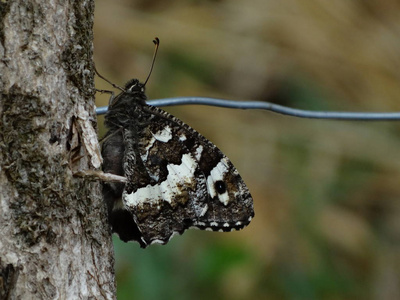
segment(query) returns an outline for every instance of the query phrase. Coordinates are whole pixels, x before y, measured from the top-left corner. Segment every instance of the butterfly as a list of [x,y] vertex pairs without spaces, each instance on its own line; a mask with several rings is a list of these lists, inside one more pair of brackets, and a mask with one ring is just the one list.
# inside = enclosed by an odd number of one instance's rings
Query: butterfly
[[[162,109],[146,104],[145,84],[133,78],[124,87],[119,95],[111,98],[107,114],[105,116],[105,124],[108,130],[102,142],[103,171],[125,177],[127,182],[104,182],[103,187],[104,198],[107,204],[112,231],[118,234],[122,241],[136,241],[144,248],[153,243],[166,244],[174,234],[181,234],[187,229],[193,227],[201,229],[226,232],[241,229],[249,224],[254,215],[253,200],[247,187],[230,160],[212,143],[196,131]],[[155,55],[160,41],[156,37],[156,47]]]

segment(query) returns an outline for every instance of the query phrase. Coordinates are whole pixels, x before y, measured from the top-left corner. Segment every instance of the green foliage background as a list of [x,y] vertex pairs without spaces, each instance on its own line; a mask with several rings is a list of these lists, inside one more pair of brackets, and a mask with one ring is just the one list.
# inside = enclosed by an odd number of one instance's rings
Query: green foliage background
[[[263,111],[241,111],[210,107],[186,106],[166,109],[210,139],[228,155],[240,171],[254,196],[256,216],[250,226],[240,232],[221,234],[191,230],[164,246],[152,246],[144,250],[136,244],[125,244],[115,238],[116,261],[119,299],[400,299],[400,164],[397,158],[400,147],[398,122],[351,122],[296,119]],[[96,4],[95,27],[95,62],[102,74],[117,84],[121,84],[133,77],[145,80],[150,65],[153,49],[151,41],[156,35],[161,39],[161,45],[155,68],[147,87],[149,99],[178,96],[203,96],[268,101],[293,107],[320,110],[371,111],[397,111],[399,106],[400,84],[400,4],[394,0],[383,1],[263,0],[132,1],[126,0],[97,0]],[[108,98],[104,95],[98,97],[98,106],[106,105]],[[111,88],[99,79],[95,86],[104,89]]]

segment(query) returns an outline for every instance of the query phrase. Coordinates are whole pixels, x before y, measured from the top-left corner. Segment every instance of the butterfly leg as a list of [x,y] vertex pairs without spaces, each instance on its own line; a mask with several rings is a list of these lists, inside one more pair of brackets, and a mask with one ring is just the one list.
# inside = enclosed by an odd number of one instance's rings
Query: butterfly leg
[[84,171],[80,171],[73,174],[74,176],[79,177],[85,178],[94,181],[99,180],[105,182],[127,183],[127,178],[123,176],[117,175],[110,173],[106,173],[102,171],[98,170],[86,170]]
[[115,97],[115,93],[112,91],[108,90],[104,90],[96,89],[96,91],[102,93],[100,94],[107,93],[111,95],[109,101],[109,105],[110,105]]

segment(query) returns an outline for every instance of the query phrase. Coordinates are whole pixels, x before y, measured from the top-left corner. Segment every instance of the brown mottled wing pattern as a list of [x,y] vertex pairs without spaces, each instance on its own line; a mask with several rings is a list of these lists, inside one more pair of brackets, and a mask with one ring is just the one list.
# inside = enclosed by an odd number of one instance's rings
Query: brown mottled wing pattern
[[110,129],[103,144],[104,171],[124,176],[128,179],[127,185],[104,183],[104,195],[109,208],[110,221],[114,231],[125,241],[136,240],[144,247],[153,243],[167,243],[175,233],[182,234],[187,228],[195,227],[217,231],[229,231],[241,229],[249,223],[254,214],[252,198],[243,180],[228,158],[214,145],[190,127],[161,109],[147,105],[144,101],[145,97],[139,82],[135,81],[133,87],[131,82],[126,85],[126,90],[131,92],[121,93],[113,102],[106,117],[106,124]]

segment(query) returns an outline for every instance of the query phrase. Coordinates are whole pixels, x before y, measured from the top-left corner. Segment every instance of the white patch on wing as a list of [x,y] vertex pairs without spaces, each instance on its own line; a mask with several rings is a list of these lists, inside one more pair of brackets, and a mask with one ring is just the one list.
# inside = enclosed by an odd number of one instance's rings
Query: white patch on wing
[[150,184],[145,187],[139,188],[135,193],[128,194],[124,191],[123,197],[127,206],[137,206],[144,203],[148,203],[156,205],[159,202],[163,200],[171,203],[175,198],[175,196],[181,193],[182,186],[188,185],[192,183],[197,165],[197,163],[190,154],[184,154],[182,157],[182,163],[179,165],[172,165],[174,164],[167,165],[168,175],[166,180],[157,185],[152,186]]
[[154,181],[158,182],[159,180],[159,175],[157,174],[149,174],[149,175]]
[[197,147],[196,150],[195,158],[199,161],[201,157],[201,155],[203,151],[203,146],[201,145]]
[[212,176],[208,176],[207,179],[207,188],[209,193],[212,199],[213,198],[216,196],[216,192]]
[[[168,179],[169,175],[166,180],[160,184],[159,183],[160,188],[161,196],[162,199],[166,199],[167,196],[173,188],[172,189],[171,184]],[[172,175],[173,174],[169,173],[170,174]]]
[[157,244],[161,244],[162,245],[166,243],[165,241],[158,239],[154,239],[156,240],[152,240],[150,243],[150,245]]
[[179,136],[179,140],[182,142],[186,140],[187,139],[185,135],[183,133]]
[[[183,171],[187,173],[192,174],[191,176],[195,175],[194,174],[195,168],[197,167],[197,163],[192,157],[190,154],[186,154],[187,156],[183,155],[185,156],[182,157],[182,164],[178,166],[180,167],[178,168],[182,168],[177,170],[179,176],[182,172]],[[190,157],[190,159],[189,161],[186,156]],[[194,166],[193,173],[192,172],[192,170],[191,170]],[[170,165],[173,166],[175,169],[175,166],[174,165]]]
[[150,148],[153,146],[156,140],[161,142],[165,143],[172,139],[172,132],[170,127],[168,126],[165,127],[165,128],[155,133],[151,133],[153,137],[152,138],[148,143],[145,149],[144,150],[144,154],[141,154],[141,158],[143,162],[146,162],[147,160]]
[[168,126],[166,126],[166,127],[156,133],[152,133],[153,137],[157,140],[161,142],[165,143],[172,139],[172,132],[170,127]]
[[147,160],[150,148],[153,146],[156,140],[157,139],[153,136],[151,140],[148,143],[145,149],[144,150],[145,153],[143,154],[141,154],[141,158],[143,162],[146,162]]
[[222,194],[218,194],[215,188],[215,183],[218,181],[224,181],[224,175],[229,171],[226,157],[225,157],[211,170],[210,174],[207,179],[207,184],[208,190],[212,198],[216,196],[218,196],[219,201],[223,203],[226,206],[229,202],[229,195],[227,190]]
[[206,203],[205,205],[202,209],[200,213],[199,217],[203,217],[206,213],[208,210],[208,206]]

